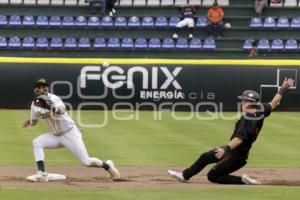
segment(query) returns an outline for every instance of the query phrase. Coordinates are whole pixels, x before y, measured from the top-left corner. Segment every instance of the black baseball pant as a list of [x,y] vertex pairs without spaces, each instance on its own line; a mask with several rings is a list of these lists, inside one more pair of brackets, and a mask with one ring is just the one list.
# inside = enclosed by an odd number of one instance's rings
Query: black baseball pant
[[197,174],[204,169],[207,165],[212,163],[216,163],[207,174],[208,180],[214,183],[225,184],[244,184],[240,176],[229,175],[232,173],[243,167],[247,163],[245,158],[237,153],[235,152],[230,153],[222,158],[218,160],[215,156],[215,149],[211,150],[202,154],[199,158],[192,166],[188,168],[183,171],[183,175],[186,180],[188,180],[192,177]]

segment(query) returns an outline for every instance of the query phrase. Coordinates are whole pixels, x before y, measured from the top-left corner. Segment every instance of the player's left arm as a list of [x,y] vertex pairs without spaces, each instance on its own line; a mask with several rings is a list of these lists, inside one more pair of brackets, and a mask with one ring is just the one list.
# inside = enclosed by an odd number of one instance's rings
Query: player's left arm
[[272,110],[276,109],[281,101],[284,95],[288,89],[294,86],[294,80],[290,78],[285,78],[284,82],[283,82],[281,87],[278,93],[277,93],[269,104],[271,105]]
[[62,100],[58,97],[57,97],[53,99],[52,102],[53,103],[52,105],[53,109],[52,107],[53,112],[57,115],[63,115],[66,111],[66,107]]
[[215,151],[216,155],[215,153],[216,158],[220,159],[227,153],[238,147],[241,143],[242,145],[243,140],[241,138],[237,137],[234,138],[225,146],[221,148],[217,147]]

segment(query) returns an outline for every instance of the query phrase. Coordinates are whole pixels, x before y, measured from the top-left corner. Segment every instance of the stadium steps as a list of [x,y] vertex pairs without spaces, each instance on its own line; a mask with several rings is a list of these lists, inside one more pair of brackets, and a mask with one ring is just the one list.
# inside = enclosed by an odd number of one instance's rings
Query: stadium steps
[[[121,38],[129,36],[135,38],[142,37],[149,38],[156,37],[163,38],[172,37],[176,29],[143,29],[139,28],[123,29],[113,29],[109,28],[101,29],[71,28],[64,28],[66,29],[51,27],[53,28],[32,28],[28,27],[20,29],[21,28],[1,28],[1,36],[7,37],[10,36],[27,37],[25,36],[40,37],[85,37],[119,37]],[[299,30],[278,30],[270,29],[266,30],[258,29],[249,29],[246,27],[234,27],[224,31],[224,39],[240,38],[245,39],[247,38],[262,39],[266,38],[271,39],[288,39],[292,38],[300,41],[300,37]],[[209,36],[206,30],[198,29],[193,32],[195,37],[205,38]],[[180,37],[188,37],[188,31],[184,29],[179,32]]]
[[[248,28],[251,19],[254,15],[253,1],[245,3],[245,0],[231,0],[231,7],[224,7],[226,17],[224,21],[231,24],[232,28],[225,31],[224,38],[216,39],[217,49],[210,52],[201,51],[171,50],[164,50],[163,53],[158,54],[157,51],[145,50],[146,51],[136,50],[127,51],[113,50],[98,51],[92,50],[76,50],[72,51],[42,50],[35,51],[35,56],[40,56],[83,57],[81,56],[96,57],[102,56],[111,57],[150,57],[179,58],[239,58],[241,57],[248,58],[247,53],[242,48],[244,40],[255,35],[255,39],[260,39],[265,38],[270,39],[274,39],[278,38],[283,39],[294,38],[298,40],[300,39],[299,31],[289,29],[285,30],[272,30],[252,29]],[[23,37],[27,36],[40,37],[74,37],[78,38],[83,36],[87,36],[92,38],[101,36],[106,38],[109,37],[125,37],[129,35],[133,38],[143,37],[148,38],[157,37],[162,38],[171,37],[174,29],[147,29],[143,30],[139,29],[117,29],[119,30],[103,29],[96,30],[90,29],[69,29],[51,28],[47,29],[43,28],[29,28],[19,29],[7,27],[5,28],[1,27],[0,36],[15,36]],[[66,7],[40,6],[36,7],[30,6],[15,6],[9,7],[4,5],[0,5],[0,13],[6,15],[18,14],[19,15],[58,15],[62,16],[71,15],[73,16],[82,15],[90,16],[91,14],[89,7]],[[134,15],[143,16],[173,16],[178,15],[178,8],[170,7],[134,7],[136,8],[129,7],[125,8],[123,7],[118,9],[118,15],[125,16],[130,16]],[[300,8],[267,8],[264,13],[264,16],[285,16],[292,17],[300,15]],[[299,58],[299,52],[292,52],[288,53],[284,52],[260,52],[257,58],[269,58],[273,57],[278,58]],[[8,50],[0,50],[2,56],[9,55],[13,55],[32,56],[32,51],[6,49]],[[199,37],[203,39],[207,37],[206,32],[202,30],[195,30],[195,37]],[[207,7],[198,9],[197,15],[205,15],[207,11]],[[179,34],[188,35],[186,30]]]
[[[225,48],[227,49],[223,49],[212,51],[199,51],[195,52],[187,51],[165,51],[158,54],[157,51],[128,51],[124,52],[110,50],[102,51],[90,51],[86,50],[60,51],[56,50],[54,51],[42,50],[33,52],[35,57],[62,57],[79,58],[86,57],[97,58],[102,57],[117,58],[121,57],[132,58],[150,58],[183,59],[181,58],[190,59],[212,59],[216,58],[225,59],[249,59],[247,51],[240,50]],[[289,52],[288,54],[284,52],[259,52],[255,59],[283,59],[288,57],[290,59],[299,59],[299,52]],[[24,50],[17,51],[15,50],[0,50],[1,56],[12,56],[33,57],[32,51]]]

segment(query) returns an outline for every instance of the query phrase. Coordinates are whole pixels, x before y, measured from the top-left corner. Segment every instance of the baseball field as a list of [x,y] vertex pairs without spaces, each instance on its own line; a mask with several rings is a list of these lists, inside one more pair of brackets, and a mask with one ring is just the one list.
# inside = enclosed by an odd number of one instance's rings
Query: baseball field
[[[205,175],[207,169],[194,178],[188,183],[179,183],[167,176],[167,169],[175,169],[180,170],[190,165],[202,152],[227,143],[234,127],[235,119],[229,120],[217,119],[210,121],[206,121],[195,118],[184,120],[175,120],[170,112],[161,112],[162,120],[155,120],[151,111],[139,112],[139,117],[129,120],[117,120],[113,118],[111,112],[108,113],[108,124],[101,128],[89,128],[81,127],[84,131],[84,139],[91,156],[97,156],[103,160],[112,159],[122,174],[122,180],[114,183],[105,171],[100,169],[82,167],[78,161],[65,149],[46,150],[46,167],[49,172],[67,174],[68,180],[60,182],[36,183],[28,183],[24,178],[36,172],[32,149],[32,139],[48,130],[42,122],[36,128],[22,129],[22,122],[28,118],[30,112],[26,110],[0,110],[0,199],[6,200],[21,199],[69,199],[76,200],[87,199],[91,200],[98,199],[152,200],[156,199],[171,200],[197,199],[214,200],[225,200],[229,199],[250,200],[300,200],[300,133],[299,129],[300,119],[300,113],[294,112],[275,112],[266,121],[263,129],[251,152],[247,166],[236,174],[246,173],[262,182],[261,186],[246,186],[220,185],[209,183]],[[104,118],[104,113],[100,111],[82,111],[82,121],[87,124],[99,124]],[[191,113],[177,112],[175,116],[186,117]],[[129,111],[117,114],[124,116],[135,115]],[[227,117],[235,115],[235,113],[224,113]]]

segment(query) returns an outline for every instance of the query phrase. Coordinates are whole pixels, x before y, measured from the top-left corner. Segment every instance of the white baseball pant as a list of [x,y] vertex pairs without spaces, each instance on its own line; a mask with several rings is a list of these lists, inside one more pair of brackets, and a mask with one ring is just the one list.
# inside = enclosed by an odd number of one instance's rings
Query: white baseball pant
[[64,147],[68,149],[83,165],[90,167],[102,167],[103,163],[102,161],[97,158],[93,158],[89,157],[86,147],[82,139],[82,135],[79,130],[75,127],[72,128],[72,129],[61,135],[56,135],[52,133],[47,133],[42,135],[38,137],[33,140],[34,156],[36,161],[44,161],[45,159],[44,149],[52,149]]
[[188,26],[189,28],[193,28],[195,25],[195,23],[193,18],[184,18],[184,19],[177,23],[176,27],[178,28],[182,28]]

